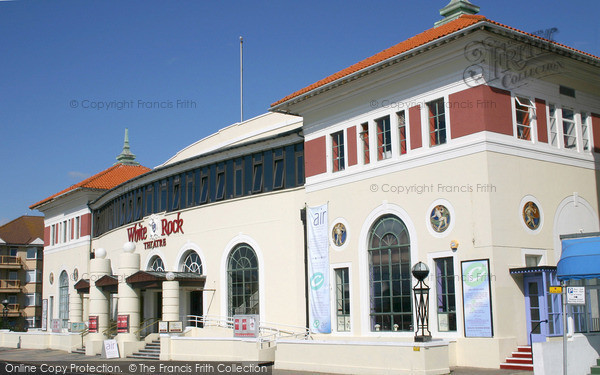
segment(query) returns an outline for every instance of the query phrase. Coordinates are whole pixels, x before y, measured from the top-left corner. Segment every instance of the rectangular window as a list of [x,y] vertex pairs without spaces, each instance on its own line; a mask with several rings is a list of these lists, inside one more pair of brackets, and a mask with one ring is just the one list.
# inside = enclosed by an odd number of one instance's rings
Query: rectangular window
[[151,215],[153,212],[154,192],[154,190],[152,185],[148,185],[146,188],[145,193],[145,216]]
[[14,271],[10,271],[9,274],[9,280],[18,280],[18,273]]
[[209,190],[210,181],[209,176],[209,169],[205,166],[202,170],[201,175],[201,186],[200,203],[202,204],[208,202]]
[[[562,307],[561,294],[555,293],[547,293],[548,325],[548,335],[553,336],[562,335]],[[556,277],[556,273],[546,273],[546,286],[559,286],[560,284]]]
[[391,131],[390,116],[386,116],[375,121],[377,128],[377,152],[378,160],[382,160],[387,159],[391,157]]
[[342,130],[331,135],[332,143],[332,152],[333,172],[341,171],[345,169],[345,165],[344,142],[344,135]]
[[17,302],[17,296],[15,295],[9,295],[8,298],[9,304],[16,304]]
[[262,191],[263,181],[263,169],[262,154],[258,153],[253,155],[253,188],[252,192],[257,193]]
[[406,120],[405,111],[403,110],[397,113],[398,125],[399,138],[400,154],[403,155],[407,153],[407,141],[406,124]]
[[217,182],[216,189],[216,200],[220,200],[224,199],[225,193],[226,178],[225,173],[225,164],[223,163],[219,163],[217,167],[216,184]]
[[163,212],[167,210],[168,192],[168,184],[166,180],[164,180],[160,182],[159,193],[159,212]]
[[517,122],[517,138],[525,140],[532,140],[532,134],[531,136],[532,126],[532,120],[534,112],[534,108],[533,104],[530,99],[522,97],[515,96],[516,124]]
[[27,270],[26,273],[26,283],[36,283],[37,281],[37,271],[35,270]]
[[51,228],[51,245],[54,245],[55,243],[55,225],[52,225]]
[[361,141],[362,145],[363,157],[363,161],[364,165],[369,164],[370,160],[369,141],[369,132],[368,123],[365,123],[361,124],[361,131],[359,134]]
[[67,222],[65,219],[62,224],[62,242],[65,243],[67,242]]
[[27,256],[26,254],[27,259],[37,259],[37,248],[28,248],[27,251]]
[[587,113],[582,112],[581,114],[582,130],[582,140],[583,150],[585,151],[589,151],[590,147],[590,135],[588,121],[588,117]]
[[180,208],[181,188],[181,180],[180,176],[175,176],[172,181],[173,186],[172,189],[171,210],[177,210]]
[[446,131],[445,110],[443,97],[439,99],[435,100],[427,103],[428,113],[429,130],[430,138],[430,146],[445,144],[447,135]]
[[438,314],[438,331],[440,332],[457,331],[456,314],[455,287],[455,277],[452,257],[435,259],[436,271],[437,310]]
[[280,189],[284,187],[285,175],[284,151],[283,148],[279,148],[274,150],[273,157],[273,178],[274,176],[273,185],[273,189]]
[[79,239],[80,237],[80,216],[77,216],[75,219],[75,239]]
[[570,109],[563,108],[562,111],[563,135],[564,139],[564,148],[576,148],[577,146],[576,125],[574,117],[574,112]]
[[237,198],[238,197],[243,195],[243,180],[244,182],[243,175],[243,160],[241,157],[234,160],[234,194]]
[[296,173],[296,186],[302,186],[304,183],[304,144],[300,143],[295,146],[295,161]]
[[187,207],[191,207],[194,205],[195,197],[195,180],[193,171],[190,171],[186,173],[186,179],[185,183],[186,189],[186,193],[185,206]]
[[37,306],[39,298],[37,293],[29,293],[25,294],[25,306]]
[[348,332],[351,330],[350,311],[350,301],[349,278],[349,269],[347,268],[341,268],[335,269],[336,289],[336,312],[337,332]]
[[558,131],[557,127],[556,108],[554,105],[551,104],[547,107],[549,107],[549,122],[550,140],[550,144],[553,146],[558,146]]
[[18,253],[18,248],[10,248],[10,256],[16,257]]

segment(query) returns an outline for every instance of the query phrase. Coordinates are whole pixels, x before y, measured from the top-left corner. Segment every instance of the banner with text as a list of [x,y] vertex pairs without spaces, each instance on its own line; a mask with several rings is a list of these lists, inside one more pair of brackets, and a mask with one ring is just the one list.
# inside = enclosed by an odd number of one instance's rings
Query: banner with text
[[463,300],[465,337],[493,337],[493,332],[489,267],[489,259],[478,260],[462,261]]
[[330,301],[329,286],[329,262],[328,219],[328,204],[315,207],[309,207],[307,211],[307,235],[309,263],[309,279],[310,291],[309,295],[310,307],[310,328],[312,333],[331,333]]

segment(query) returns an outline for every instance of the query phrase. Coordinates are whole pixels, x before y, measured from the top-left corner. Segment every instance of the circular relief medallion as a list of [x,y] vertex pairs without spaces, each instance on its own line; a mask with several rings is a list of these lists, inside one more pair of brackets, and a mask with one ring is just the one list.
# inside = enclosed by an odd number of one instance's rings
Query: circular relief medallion
[[49,275],[49,283],[52,285],[54,281],[54,274],[51,272]]
[[345,225],[342,223],[338,223],[334,225],[332,232],[332,238],[333,242],[337,247],[341,246],[345,243],[347,235],[347,231]]
[[523,207],[522,216],[525,224],[529,229],[534,230],[538,229],[540,225],[540,211],[537,205],[533,201],[528,201]]
[[430,214],[430,222],[433,230],[439,233],[444,232],[450,226],[451,218],[449,210],[443,205],[436,205],[432,210]]
[[72,277],[74,281],[78,281],[79,277],[78,273],[78,269],[76,267],[73,272]]

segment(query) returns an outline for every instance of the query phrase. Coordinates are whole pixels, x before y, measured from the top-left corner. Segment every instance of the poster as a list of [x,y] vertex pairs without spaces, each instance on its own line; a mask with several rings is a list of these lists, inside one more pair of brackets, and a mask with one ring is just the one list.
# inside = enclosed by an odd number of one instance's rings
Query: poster
[[485,259],[481,260],[461,261],[463,298],[464,323],[465,337],[493,337],[490,282],[489,271],[489,260]]
[[117,320],[117,332],[120,333],[128,333],[129,331],[129,315],[127,314],[125,315],[118,315]]
[[94,315],[90,315],[89,317],[89,321],[88,328],[89,333],[97,333],[98,331],[98,316]]
[[47,321],[48,303],[48,299],[43,299],[42,302],[42,308],[41,327],[42,331],[47,331]]
[[329,252],[328,229],[328,204],[315,207],[309,207],[307,210],[307,241],[309,261],[309,284],[310,288],[309,295],[310,307],[309,312],[310,316],[309,321],[311,332],[316,333],[331,333],[330,299],[329,286]]

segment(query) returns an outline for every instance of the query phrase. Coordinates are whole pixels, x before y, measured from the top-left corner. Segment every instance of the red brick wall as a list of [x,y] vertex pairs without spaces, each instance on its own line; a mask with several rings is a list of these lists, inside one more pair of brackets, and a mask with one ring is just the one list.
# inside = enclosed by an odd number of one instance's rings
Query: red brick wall
[[348,161],[348,166],[357,165],[357,133],[356,126],[353,126],[347,129],[347,139]]
[[325,136],[324,136],[305,142],[305,171],[306,177],[317,175],[326,172],[327,168],[326,163],[326,140]]
[[410,148],[414,149],[422,147],[421,125],[421,121],[420,106],[415,106],[410,108],[409,109],[410,133]]

